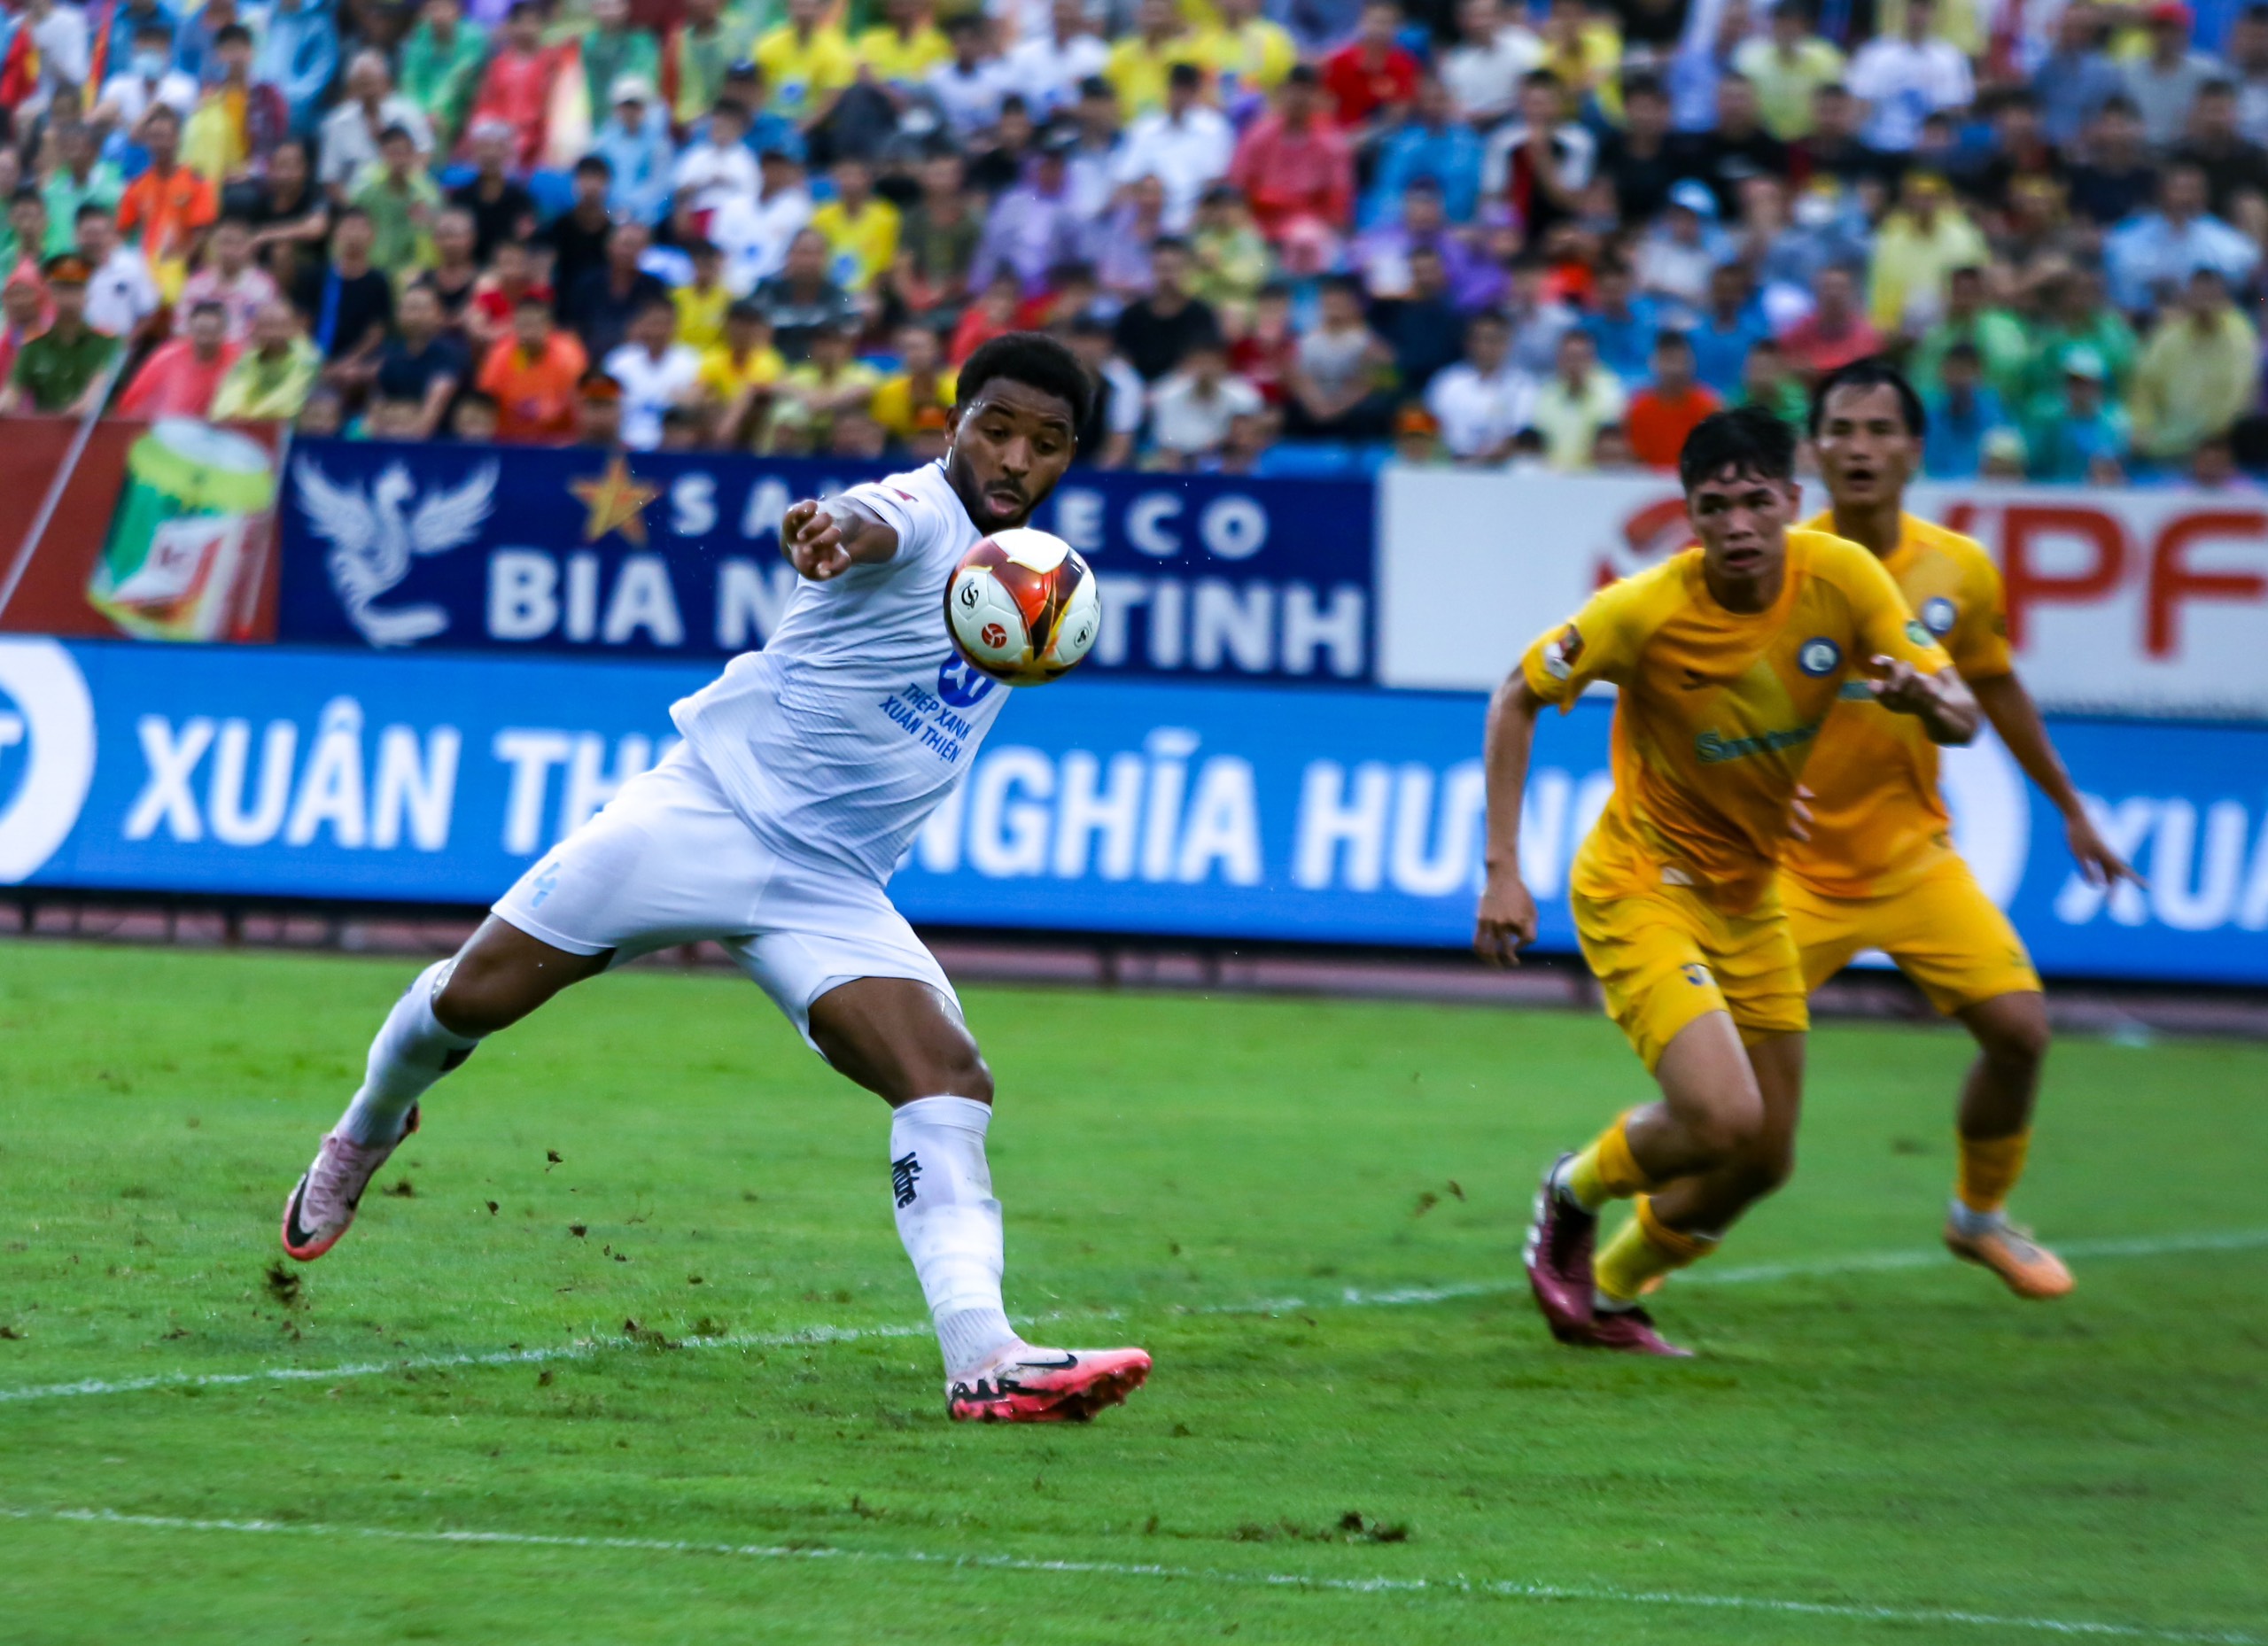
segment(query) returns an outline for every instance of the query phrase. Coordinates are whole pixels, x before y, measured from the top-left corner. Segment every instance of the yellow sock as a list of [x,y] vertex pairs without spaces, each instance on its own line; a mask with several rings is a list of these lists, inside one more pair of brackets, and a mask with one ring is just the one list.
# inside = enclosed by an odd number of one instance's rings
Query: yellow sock
[[1656,1186],[1635,1161],[1627,1138],[1627,1112],[1573,1159],[1567,1170],[1565,1185],[1587,1210],[1595,1210],[1610,1199],[1627,1198]]
[[1709,1255],[1720,1243],[1715,1239],[1670,1229],[1655,1215],[1651,1196],[1641,1194],[1635,1200],[1635,1215],[1598,1253],[1594,1262],[1595,1284],[1598,1292],[1613,1303],[1633,1303],[1654,1280]]
[[1974,1212],[1987,1215],[2000,1210],[2022,1175],[2027,1155],[2030,1134],[2028,1130],[2002,1138],[1977,1139],[1960,1136],[1957,1194],[1961,1203]]

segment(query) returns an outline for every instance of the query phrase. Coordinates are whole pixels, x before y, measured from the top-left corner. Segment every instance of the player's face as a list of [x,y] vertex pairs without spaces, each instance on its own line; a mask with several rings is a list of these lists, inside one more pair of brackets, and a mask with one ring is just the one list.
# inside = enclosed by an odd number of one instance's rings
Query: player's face
[[1796,511],[1795,488],[1791,484],[1728,470],[1697,484],[1688,494],[1688,516],[1704,547],[1706,569],[1714,586],[1736,587],[1753,586],[1777,579],[1785,555],[1785,532]]
[[1058,397],[1022,383],[997,378],[986,384],[970,406],[955,408],[947,476],[977,527],[987,532],[1021,525],[1052,490],[1072,461],[1075,434],[1070,408]]
[[1822,410],[1815,450],[1830,500],[1840,506],[1861,506],[1897,501],[1911,477],[1917,463],[1919,443],[1907,426],[1899,397],[1890,384],[1877,384],[1832,390]]

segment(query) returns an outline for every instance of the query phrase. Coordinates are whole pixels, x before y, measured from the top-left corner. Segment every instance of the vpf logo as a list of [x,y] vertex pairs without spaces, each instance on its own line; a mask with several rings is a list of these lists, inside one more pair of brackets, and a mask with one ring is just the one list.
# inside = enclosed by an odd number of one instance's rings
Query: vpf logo
[[1922,603],[1919,614],[1924,625],[1933,635],[1942,637],[1951,632],[1956,622],[1957,609],[1952,600],[1943,597],[1934,597]]
[[[995,685],[995,680],[976,669],[955,652],[941,664],[937,676],[936,689],[938,696],[952,707],[967,709],[973,706],[985,697]],[[989,628],[984,637],[990,644],[1005,643],[1005,631],[999,641],[992,641]]]
[[41,868],[68,835],[80,816],[93,775],[96,745],[95,717],[84,679],[67,651],[53,640],[0,640],[0,883],[20,883]]
[[1797,655],[1798,666],[1806,675],[1814,678],[1821,678],[1832,672],[1841,662],[1842,656],[1839,646],[1833,641],[1825,637],[1815,637],[1804,642]]

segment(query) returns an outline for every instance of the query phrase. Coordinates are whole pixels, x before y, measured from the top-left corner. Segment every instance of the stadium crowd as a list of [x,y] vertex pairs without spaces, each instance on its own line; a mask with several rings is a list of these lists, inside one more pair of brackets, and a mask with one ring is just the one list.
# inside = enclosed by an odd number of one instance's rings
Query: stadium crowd
[[1669,465],[1690,426],[1718,406],[1758,401],[1800,420],[1806,384],[1852,358],[1898,355],[1926,395],[1930,474],[2109,483],[2166,477],[2225,485],[2268,462],[2256,314],[2268,231],[2268,5],[2111,7],[2075,0],[990,0],[986,11],[898,0],[217,0],[177,12],[170,0],[12,0],[0,58],[4,413],[208,415],[397,439],[591,441],[866,457],[941,451],[956,363],[1002,330],[1038,326],[1064,336],[1104,384],[1082,454],[1100,464],[1314,474],[1402,461],[1606,469]]

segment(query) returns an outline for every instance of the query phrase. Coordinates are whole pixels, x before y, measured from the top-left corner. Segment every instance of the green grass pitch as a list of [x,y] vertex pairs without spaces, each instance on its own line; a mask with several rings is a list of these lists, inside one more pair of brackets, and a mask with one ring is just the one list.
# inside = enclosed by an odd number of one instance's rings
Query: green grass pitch
[[1967,1044],[1944,1029],[1829,1026],[1817,1036],[1798,1177],[1658,1310],[1702,1359],[1644,1364],[1556,1348],[1512,1283],[1535,1171],[1645,1088],[1612,1026],[1588,1016],[1374,1004],[971,989],[968,1011],[1000,1078],[992,1161],[1009,1217],[1009,1301],[1041,1341],[1145,1344],[1158,1367],[1133,1403],[1086,1427],[974,1431],[944,1420],[939,1368],[889,1216],[883,1109],[827,1073],[744,982],[642,970],[589,984],[486,1048],[441,1090],[340,1248],[303,1271],[275,1269],[279,1201],[355,1081],[370,1030],[414,968],[403,961],[0,945],[0,1640],[19,1646],[97,1642],[1145,1641],[1703,1642],[2267,1639],[2268,1048],[2199,1042],[2061,1044],[2019,1211],[2075,1254],[2076,1296],[2028,1306],[1933,1249],[1951,1165],[1950,1102]]

